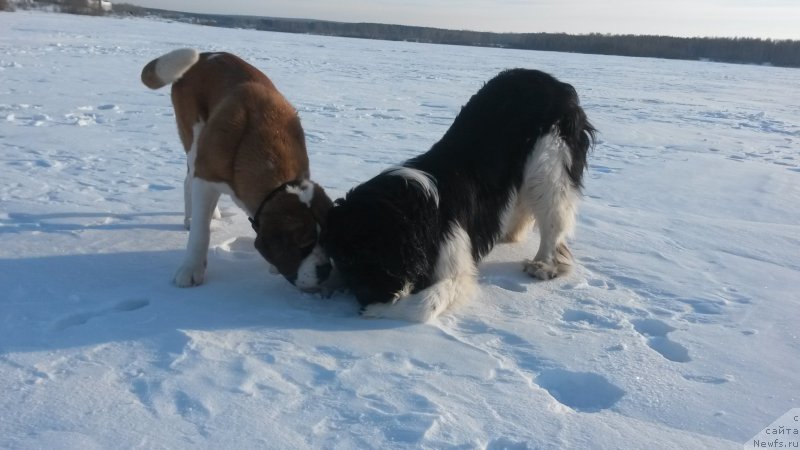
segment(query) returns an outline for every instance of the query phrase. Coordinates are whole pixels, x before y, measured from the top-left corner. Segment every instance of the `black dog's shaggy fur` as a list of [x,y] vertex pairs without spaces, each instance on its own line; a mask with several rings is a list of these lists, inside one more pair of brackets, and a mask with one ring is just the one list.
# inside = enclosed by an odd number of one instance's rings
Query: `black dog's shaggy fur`
[[526,262],[526,271],[540,278],[551,278],[567,271],[572,260],[564,240],[574,223],[575,203],[581,188],[588,150],[593,143],[595,130],[588,121],[573,87],[539,70],[513,69],[501,73],[484,85],[463,108],[446,134],[429,151],[379,175],[353,189],[330,210],[321,243],[368,316],[393,317],[419,321],[428,320],[470,293],[475,281],[475,265],[500,240],[511,238],[535,218],[550,231],[546,249],[544,230],[542,247],[534,260]]

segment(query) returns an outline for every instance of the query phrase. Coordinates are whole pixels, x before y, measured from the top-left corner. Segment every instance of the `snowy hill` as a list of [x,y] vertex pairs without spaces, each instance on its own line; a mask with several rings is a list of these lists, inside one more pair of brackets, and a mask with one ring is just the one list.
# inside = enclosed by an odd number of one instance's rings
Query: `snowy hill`
[[[443,448],[480,449],[597,448],[737,448],[800,402],[800,310],[797,291],[800,274],[800,71],[777,68],[383,42],[212,28],[157,21],[20,12],[0,14],[0,302],[0,449],[202,448]],[[520,260],[533,255],[539,237],[534,232],[525,244],[499,246],[481,266],[481,293],[474,301],[428,325],[358,319],[355,299],[343,293],[326,300],[303,294],[270,272],[252,246],[253,235],[244,213],[224,198],[222,219],[214,224],[206,285],[188,290],[169,284],[188,237],[182,226],[184,156],[178,140],[168,89],[151,92],[138,81],[142,65],[168,50],[186,47],[234,52],[266,72],[299,111],[306,131],[313,176],[335,197],[392,164],[427,150],[446,130],[462,103],[500,69],[519,66],[544,70],[575,86],[602,139],[593,153],[573,251],[579,263],[571,277],[539,283],[522,274]]]

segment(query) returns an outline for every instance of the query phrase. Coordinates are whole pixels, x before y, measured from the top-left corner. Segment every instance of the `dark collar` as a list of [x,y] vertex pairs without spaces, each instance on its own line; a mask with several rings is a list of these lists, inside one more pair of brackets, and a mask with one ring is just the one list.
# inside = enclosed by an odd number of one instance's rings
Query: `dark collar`
[[253,217],[247,218],[250,222],[253,229],[258,233],[259,225],[259,216],[265,205],[277,195],[280,191],[285,190],[286,187],[291,186],[299,185],[303,180],[297,179],[282,184],[270,192],[266,196],[257,209]]

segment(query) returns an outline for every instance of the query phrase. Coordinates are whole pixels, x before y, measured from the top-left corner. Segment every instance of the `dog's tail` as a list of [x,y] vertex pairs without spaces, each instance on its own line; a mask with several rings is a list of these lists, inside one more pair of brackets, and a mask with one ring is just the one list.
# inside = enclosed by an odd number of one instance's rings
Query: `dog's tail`
[[168,84],[173,83],[181,78],[199,59],[199,54],[196,49],[185,48],[175,50],[165,54],[149,62],[143,69],[141,75],[141,79],[144,84],[151,89],[158,89]]

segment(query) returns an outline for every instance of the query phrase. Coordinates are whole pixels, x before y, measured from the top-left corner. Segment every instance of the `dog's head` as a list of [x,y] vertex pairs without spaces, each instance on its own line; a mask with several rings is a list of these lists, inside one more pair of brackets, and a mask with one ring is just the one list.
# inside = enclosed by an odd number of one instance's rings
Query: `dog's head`
[[303,291],[316,292],[322,283],[329,277],[332,267],[329,259],[318,243],[320,233],[324,225],[327,212],[334,205],[321,186],[308,180],[303,180],[285,184],[270,195],[252,220],[253,227],[257,234],[255,246],[259,253],[289,281]]
[[423,216],[429,216],[433,203],[422,190],[415,189],[409,192],[402,177],[382,175],[350,191],[345,198],[336,200],[336,205],[330,210],[320,241],[346,285],[362,305],[392,301],[398,293],[412,289],[407,280],[424,280],[434,275],[426,272],[427,256],[431,251],[429,233],[435,233],[435,229]]

